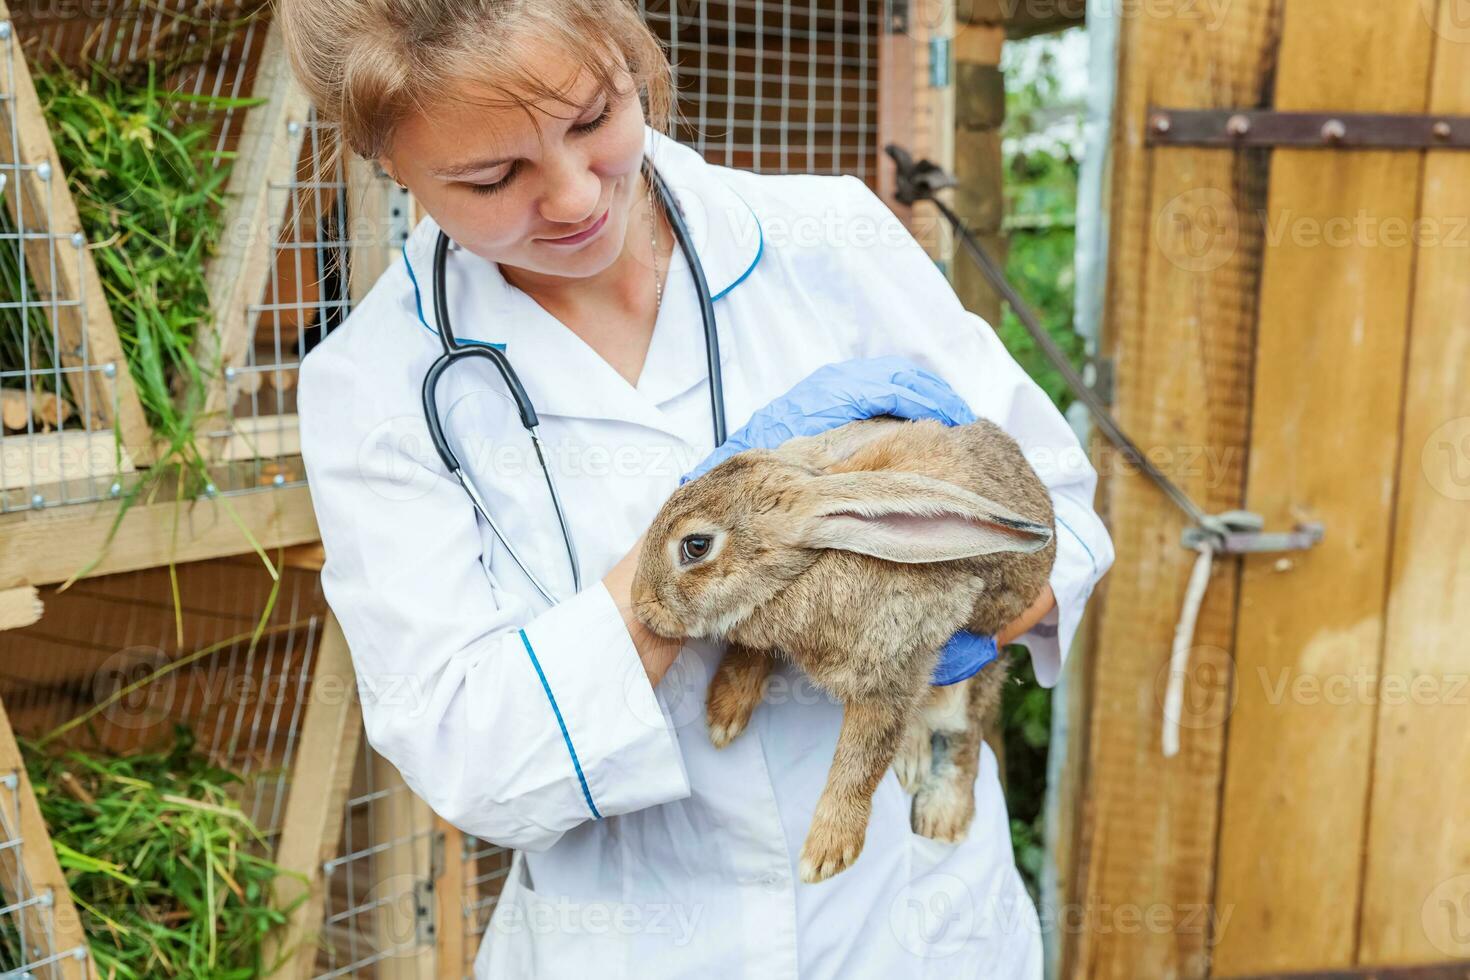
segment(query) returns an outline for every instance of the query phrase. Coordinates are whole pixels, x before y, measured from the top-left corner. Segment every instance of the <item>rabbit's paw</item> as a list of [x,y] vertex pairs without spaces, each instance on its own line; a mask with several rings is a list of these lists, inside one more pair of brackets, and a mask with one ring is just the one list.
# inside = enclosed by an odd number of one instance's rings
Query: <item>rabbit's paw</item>
[[733,645],[722,659],[710,683],[707,694],[707,722],[711,742],[717,748],[724,748],[746,728],[763,695],[765,680],[771,670],[771,660],[767,653]]
[[799,871],[802,881],[810,884],[823,881],[843,871],[855,862],[864,847],[866,820],[856,821],[848,819],[823,819],[821,804],[804,844],[799,863]]
[[929,728],[921,718],[916,718],[909,726],[895,756],[892,767],[904,790],[910,794],[915,794],[930,774],[932,765],[932,735]]
[[911,824],[913,831],[922,836],[948,843],[957,843],[965,839],[974,814],[974,802],[973,785],[967,786],[953,774],[948,777],[934,776],[925,781],[916,792],[913,805]]

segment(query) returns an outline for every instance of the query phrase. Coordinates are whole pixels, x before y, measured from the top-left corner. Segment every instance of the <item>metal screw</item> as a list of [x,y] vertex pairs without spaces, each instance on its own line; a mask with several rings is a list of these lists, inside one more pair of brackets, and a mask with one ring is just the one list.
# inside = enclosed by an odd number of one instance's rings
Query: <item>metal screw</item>
[[1156,114],[1152,120],[1152,126],[1156,133],[1167,133],[1171,127],[1171,120],[1166,114]]
[[301,128],[300,122],[294,120],[290,120],[287,125],[288,135],[295,136],[300,132]]
[[81,248],[85,246],[86,242],[85,235],[81,232],[74,232],[71,237],[71,241],[74,246]]
[[52,169],[49,161],[44,161],[37,165],[36,171],[40,180],[45,181],[49,181],[51,177]]
[[40,493],[34,493],[31,498],[31,506],[36,509],[40,509],[44,507],[45,503],[45,497]]
[[272,481],[273,485],[277,487],[285,486],[284,485],[286,481],[284,474],[278,473],[273,476]]
[[1346,136],[1346,129],[1345,125],[1341,120],[1335,119],[1330,119],[1323,126],[1321,132],[1322,139],[1329,143],[1338,143]]
[[102,372],[105,377],[112,378],[116,375],[116,364],[113,362],[108,362],[102,366]]
[[1244,136],[1249,133],[1251,126],[1249,118],[1242,114],[1236,114],[1231,116],[1227,122],[1226,128],[1228,133],[1233,137],[1239,138]]
[[109,495],[115,498],[120,496],[122,491],[122,485],[118,482],[114,481],[109,488]]
[[234,381],[237,374],[237,369],[233,366],[227,366],[224,371],[224,376],[227,381]]
[[12,22],[8,21],[0,21],[0,40],[9,40],[12,32]]
[[208,482],[204,488],[204,495],[213,498],[217,493],[217,486],[212,482]]
[[1440,120],[1434,123],[1432,129],[1433,136],[1437,139],[1442,141],[1446,141],[1450,139],[1452,135],[1452,128],[1449,122]]

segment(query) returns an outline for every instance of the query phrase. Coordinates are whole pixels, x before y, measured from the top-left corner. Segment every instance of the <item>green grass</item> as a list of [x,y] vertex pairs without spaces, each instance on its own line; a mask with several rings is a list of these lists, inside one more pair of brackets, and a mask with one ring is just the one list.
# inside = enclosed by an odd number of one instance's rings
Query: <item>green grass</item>
[[[196,747],[192,733],[179,726],[168,749],[120,757],[49,752],[32,743],[22,744],[29,774],[100,973],[124,980],[185,977],[237,980],[269,975],[275,965],[264,962],[263,942],[269,930],[283,923],[289,910],[275,906],[271,885],[282,870],[265,858],[266,843],[230,793],[241,778],[211,763]],[[0,956],[14,957],[13,946]]]

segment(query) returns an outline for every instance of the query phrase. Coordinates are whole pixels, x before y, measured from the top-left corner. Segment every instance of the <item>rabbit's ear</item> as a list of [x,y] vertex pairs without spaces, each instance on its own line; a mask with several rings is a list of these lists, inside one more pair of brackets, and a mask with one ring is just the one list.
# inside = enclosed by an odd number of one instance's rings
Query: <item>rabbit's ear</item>
[[853,472],[814,477],[805,488],[799,509],[805,518],[799,543],[805,547],[847,550],[897,562],[923,563],[971,557],[996,552],[1035,552],[1051,541],[1053,530],[957,485],[915,474],[887,472]]

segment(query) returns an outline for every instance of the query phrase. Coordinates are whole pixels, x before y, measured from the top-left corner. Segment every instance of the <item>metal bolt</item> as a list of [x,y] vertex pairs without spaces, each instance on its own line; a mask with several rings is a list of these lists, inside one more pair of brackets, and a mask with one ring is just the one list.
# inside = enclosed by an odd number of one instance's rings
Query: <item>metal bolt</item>
[[276,473],[271,480],[274,486],[279,487],[284,486],[286,481],[283,473]]
[[34,493],[31,498],[31,506],[36,509],[40,509],[44,507],[46,501],[42,493]]
[[237,369],[233,366],[227,366],[224,371],[224,376],[227,381],[234,381],[237,374]]
[[1441,120],[1434,123],[1432,129],[1432,134],[1437,140],[1446,141],[1450,139],[1452,135],[1452,128],[1449,122]]
[[108,362],[102,366],[102,372],[105,377],[112,378],[116,376],[116,366],[115,362]]
[[81,248],[85,246],[86,242],[85,235],[80,231],[72,234],[71,239],[71,243],[76,247]]
[[204,495],[211,498],[217,495],[217,486],[212,482],[208,482],[204,488]]
[[1346,129],[1345,125],[1341,120],[1335,119],[1330,119],[1323,126],[1321,132],[1322,139],[1326,142],[1331,143],[1338,143],[1346,136]]
[[287,125],[288,134],[294,137],[300,132],[301,128],[300,122],[294,120],[290,120]]
[[1231,116],[1227,122],[1226,128],[1228,133],[1233,137],[1239,138],[1248,134],[1251,128],[1251,124],[1249,118],[1242,114],[1236,114]]
[[51,177],[52,169],[49,161],[44,161],[37,165],[36,171],[40,180],[45,181],[49,181]]
[[0,40],[9,40],[12,32],[12,22],[8,21],[0,21]]
[[122,483],[114,481],[109,488],[109,495],[114,498],[119,497],[122,492]]
[[1152,120],[1152,126],[1156,133],[1167,133],[1171,127],[1171,120],[1166,114],[1156,114]]

